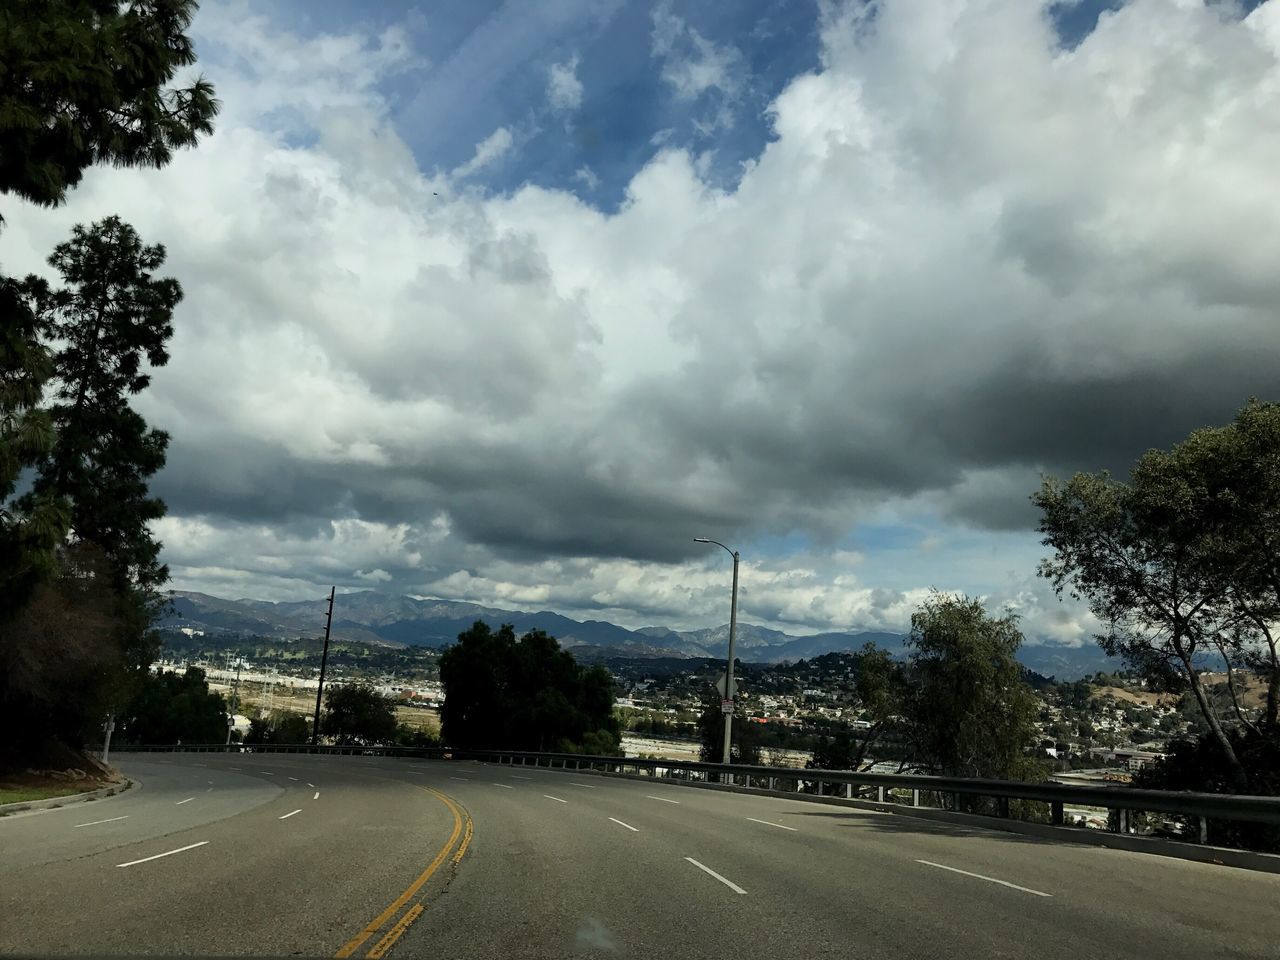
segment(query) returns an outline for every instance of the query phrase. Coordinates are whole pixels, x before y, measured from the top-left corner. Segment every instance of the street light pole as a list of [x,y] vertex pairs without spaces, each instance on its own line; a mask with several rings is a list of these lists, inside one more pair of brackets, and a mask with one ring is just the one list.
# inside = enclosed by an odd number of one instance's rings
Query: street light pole
[[[707,538],[695,538],[695,542],[716,544],[726,550],[733,557],[733,568],[731,610],[725,691],[725,700],[733,701],[737,605],[740,553],[721,543]],[[730,711],[724,714],[724,726],[722,763],[727,764],[731,762],[733,707],[731,702]]]

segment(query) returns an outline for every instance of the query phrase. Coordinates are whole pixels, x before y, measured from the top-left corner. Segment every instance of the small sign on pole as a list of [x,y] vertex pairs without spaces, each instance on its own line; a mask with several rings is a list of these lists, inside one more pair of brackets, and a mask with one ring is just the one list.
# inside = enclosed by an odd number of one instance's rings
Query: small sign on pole
[[735,696],[738,688],[738,683],[737,678],[734,678],[731,688],[727,687],[727,673],[722,673],[717,679],[715,685],[716,689],[723,698],[730,699]]
[[732,715],[734,712],[734,701],[731,699],[724,699],[722,702],[722,713],[726,715]]

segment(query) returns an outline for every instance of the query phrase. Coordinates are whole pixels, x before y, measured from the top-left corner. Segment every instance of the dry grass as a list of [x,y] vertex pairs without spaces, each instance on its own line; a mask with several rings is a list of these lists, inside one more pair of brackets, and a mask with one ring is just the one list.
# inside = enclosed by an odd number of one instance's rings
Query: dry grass
[[1092,696],[1097,699],[1110,695],[1117,701],[1141,706],[1152,707],[1158,704],[1174,706],[1178,703],[1179,695],[1170,693],[1158,693],[1141,690],[1129,690],[1121,687],[1111,686],[1095,688]]
[[[243,682],[239,686],[239,699],[238,712],[243,715],[251,715],[256,708],[265,712],[269,709],[309,716],[313,715],[315,704],[315,690],[293,689],[277,683],[271,701],[267,700],[264,684]],[[210,690],[222,693],[230,704],[232,686],[228,684],[210,682]]]
[[440,724],[438,711],[426,708],[406,707],[401,706],[396,709],[397,721],[415,730],[420,730],[438,737],[440,729]]

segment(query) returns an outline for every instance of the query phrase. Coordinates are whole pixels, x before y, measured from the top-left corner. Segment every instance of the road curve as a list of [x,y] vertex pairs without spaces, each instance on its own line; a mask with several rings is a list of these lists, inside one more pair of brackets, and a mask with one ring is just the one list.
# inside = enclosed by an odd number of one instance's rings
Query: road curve
[[161,758],[125,755],[119,765],[142,786],[107,800],[0,821],[0,955],[63,955],[71,953],[437,957],[936,957],[1139,958],[1274,957],[1280,927],[1280,876],[782,799],[723,793],[567,771],[387,758],[176,754]]

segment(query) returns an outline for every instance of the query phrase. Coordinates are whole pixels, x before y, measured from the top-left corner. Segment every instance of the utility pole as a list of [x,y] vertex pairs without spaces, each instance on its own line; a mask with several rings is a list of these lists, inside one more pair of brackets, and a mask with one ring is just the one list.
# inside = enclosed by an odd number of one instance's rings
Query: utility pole
[[721,546],[733,557],[733,570],[728,652],[724,697],[724,728],[722,762],[728,765],[731,761],[732,728],[734,705],[733,700],[735,688],[734,673],[737,604],[740,554],[721,543],[707,538],[695,538],[695,542],[710,543]]
[[328,605],[324,641],[313,723],[312,746],[318,745],[320,730],[320,715],[324,680],[327,663],[327,656],[329,644],[332,616],[336,585],[331,590]]

